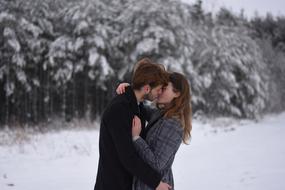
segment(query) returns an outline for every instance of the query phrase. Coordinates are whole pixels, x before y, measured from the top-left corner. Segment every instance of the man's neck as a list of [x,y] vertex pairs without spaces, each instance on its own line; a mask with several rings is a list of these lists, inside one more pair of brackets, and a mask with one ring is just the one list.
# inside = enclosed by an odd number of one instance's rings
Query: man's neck
[[134,93],[136,97],[137,101],[138,102],[142,102],[144,99],[144,95],[141,91],[135,90],[134,89]]

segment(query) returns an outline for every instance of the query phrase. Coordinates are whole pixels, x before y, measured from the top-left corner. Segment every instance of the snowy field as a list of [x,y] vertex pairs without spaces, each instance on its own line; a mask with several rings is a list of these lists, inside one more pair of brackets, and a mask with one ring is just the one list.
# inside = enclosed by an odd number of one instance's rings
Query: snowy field
[[[173,168],[174,172],[176,190],[285,190],[285,113],[275,116],[267,116],[257,123],[245,120],[239,121],[225,118],[221,118],[206,122],[194,121],[193,126],[193,138],[190,146],[182,145],[177,154]],[[27,133],[23,135],[19,132],[0,132],[0,190],[92,190],[94,185],[97,170],[98,152],[98,130],[77,129],[73,129],[68,131],[62,131],[58,133],[32,134]]]

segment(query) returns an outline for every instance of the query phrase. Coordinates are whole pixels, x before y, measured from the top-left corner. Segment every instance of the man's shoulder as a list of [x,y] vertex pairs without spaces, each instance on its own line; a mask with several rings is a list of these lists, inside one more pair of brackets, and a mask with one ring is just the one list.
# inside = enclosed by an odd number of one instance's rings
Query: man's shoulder
[[127,98],[125,96],[121,95],[117,95],[117,96],[113,98],[107,107],[105,111],[106,112],[112,112],[116,110],[116,111],[119,110],[126,110],[124,109],[128,108],[129,102]]
[[127,98],[122,94],[123,95],[118,95],[112,99],[111,104],[113,106],[120,106],[118,107],[123,106],[127,106],[125,105],[129,104],[129,102]]
[[128,102],[128,100],[121,96],[117,96],[115,97],[114,97],[108,106],[107,106],[102,115],[102,121],[108,123],[111,121],[125,120],[126,119],[130,117],[130,108]]

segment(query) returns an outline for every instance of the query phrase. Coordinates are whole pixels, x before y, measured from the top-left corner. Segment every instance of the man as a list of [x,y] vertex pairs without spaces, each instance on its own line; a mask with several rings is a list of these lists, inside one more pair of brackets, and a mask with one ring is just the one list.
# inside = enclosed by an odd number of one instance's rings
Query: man
[[137,154],[133,144],[131,132],[133,119],[135,115],[139,116],[142,121],[142,124],[146,122],[140,110],[144,107],[139,103],[146,99],[152,101],[157,98],[162,91],[162,86],[167,84],[167,76],[165,70],[158,65],[153,63],[148,59],[144,59],[139,61],[133,75],[132,86],[127,88],[124,94],[116,96],[109,104],[106,108],[102,116],[101,122],[99,142],[99,151],[100,155],[96,182],[94,190],[131,190],[133,177],[135,176],[154,189],[161,190],[167,190],[171,188],[168,184],[161,182],[162,176],[143,161]]

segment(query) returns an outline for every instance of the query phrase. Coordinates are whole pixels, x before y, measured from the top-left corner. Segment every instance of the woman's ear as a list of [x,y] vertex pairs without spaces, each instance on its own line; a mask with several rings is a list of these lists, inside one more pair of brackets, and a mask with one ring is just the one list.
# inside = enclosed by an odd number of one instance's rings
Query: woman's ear
[[175,92],[174,98],[175,97],[176,98],[180,96],[181,93],[179,92]]

